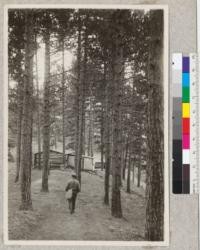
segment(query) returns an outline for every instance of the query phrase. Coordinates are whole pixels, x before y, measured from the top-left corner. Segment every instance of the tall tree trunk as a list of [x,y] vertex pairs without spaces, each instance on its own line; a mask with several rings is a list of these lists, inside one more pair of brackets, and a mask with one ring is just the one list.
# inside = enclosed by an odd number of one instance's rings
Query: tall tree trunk
[[[39,88],[38,71],[38,64],[37,49],[36,52],[36,56],[35,54],[36,64],[36,82],[37,98],[37,133],[38,149],[38,168],[41,169],[41,140],[40,125],[41,127],[40,122],[40,103]],[[35,35],[35,44],[37,44],[36,37]]]
[[48,30],[44,35],[45,47],[45,73],[44,92],[44,117],[43,136],[43,165],[42,184],[42,191],[47,192],[48,192],[48,182],[49,164],[49,160],[50,140],[50,109],[49,100],[50,94],[49,90],[50,82],[50,34]]
[[78,26],[78,30],[77,53],[77,75],[76,94],[76,102],[75,106],[76,114],[76,127],[75,146],[75,167],[79,182],[81,180],[80,163],[79,164],[80,158],[80,145],[79,141],[80,135],[80,126],[79,126],[81,118],[81,115],[80,110],[81,112],[80,101],[81,97],[80,95],[81,89],[80,90],[81,81],[81,27],[80,12],[79,15]]
[[121,195],[120,189],[121,185],[121,143],[120,118],[121,96],[121,92],[120,87],[122,83],[123,61],[123,50],[121,44],[120,45],[122,34],[120,34],[121,30],[119,30],[119,34],[114,34],[116,35],[113,48],[113,66],[112,64],[113,72],[113,127],[113,139],[112,162],[112,199],[111,210],[112,216],[120,218],[121,216],[122,218]]
[[[124,149],[123,151],[124,146],[123,139],[123,129],[124,131],[123,124],[123,113],[122,115],[123,110],[122,105],[123,107],[123,100],[121,97],[121,103],[119,107],[119,125],[120,129],[119,127],[120,135],[120,147],[119,151],[120,155],[120,166],[121,164],[120,169],[121,169],[120,178],[120,186],[122,186],[123,182],[122,184],[123,168],[123,153]],[[120,91],[120,97],[124,96],[123,95],[123,85],[124,81],[122,79],[124,78],[124,74],[120,73],[122,74],[121,79],[122,80],[120,86],[119,85]],[[124,66],[123,64],[122,71],[124,70]]]
[[23,90],[24,86],[23,79],[18,81],[18,93],[17,98],[18,96],[17,115],[17,146],[16,163],[16,171],[15,182],[18,182],[20,173],[21,155],[21,139],[22,127],[22,123],[23,105]]
[[146,198],[146,221],[145,236],[147,240],[154,241],[160,241],[164,238],[163,234],[164,224],[164,178],[163,174],[164,170],[164,141],[163,128],[164,124],[163,119],[163,76],[162,78],[163,70],[163,23],[163,12],[159,10],[150,12],[151,24],[150,31],[151,36],[149,60],[149,82],[151,88],[149,92],[148,111],[148,135],[147,139],[148,149],[147,175]]
[[[84,145],[83,144],[85,143],[84,138],[84,132],[85,124],[84,126],[85,120],[85,100],[86,84],[87,70],[88,44],[88,40],[87,27],[86,27],[84,39],[84,49],[83,68],[82,79],[80,79],[80,83],[81,87],[80,92],[80,100],[79,98],[80,106],[79,105],[80,109],[79,132],[79,150],[78,159],[79,157],[78,166],[78,179],[81,184],[81,170],[84,166],[84,162],[82,159]],[[87,17],[86,18],[87,20]]]
[[88,135],[88,139],[87,154],[89,156],[91,156],[92,136],[92,103],[91,98],[92,94],[89,98],[89,122]]
[[125,152],[124,161],[122,162],[124,162],[123,166],[123,170],[122,177],[124,181],[125,179],[126,167],[127,163],[128,153],[128,138],[126,139]]
[[131,190],[130,185],[130,181],[131,167],[131,152],[129,148],[128,164],[127,179],[127,193],[130,193]]
[[91,114],[91,129],[90,144],[90,155],[92,158],[94,154],[93,152],[93,148],[94,134],[94,102],[92,98],[91,106],[92,104],[91,109],[92,107]]
[[25,35],[26,39],[25,50],[25,77],[24,88],[23,109],[22,132],[22,137],[21,160],[21,169],[20,173],[21,177],[20,179],[21,183],[21,202],[20,209],[25,210],[32,209],[31,190],[31,179],[32,157],[32,130],[33,108],[33,60],[34,54],[33,45],[34,41],[33,32],[33,14],[32,10],[25,10]]
[[64,168],[66,167],[65,152],[65,75],[64,60],[65,62],[64,53],[64,39],[63,37],[62,46],[62,125],[63,141],[63,162]]
[[[111,122],[110,115],[110,86],[109,81],[108,81],[105,76],[106,91],[105,92],[105,171],[104,190],[105,191],[104,198],[104,203],[107,205],[109,205],[109,196],[110,174],[110,163],[111,165],[110,156],[110,142],[111,138],[110,129],[110,120]],[[106,71],[106,66],[103,67],[105,67],[105,73]],[[105,63],[103,64],[105,65]],[[105,75],[106,77],[106,74]]]
[[101,145],[100,143],[101,151],[101,170],[103,170],[104,166],[104,114],[103,105],[103,101],[101,104],[101,130],[100,128],[101,134],[100,132],[101,136]]
[[82,155],[85,155],[86,151],[85,153],[86,150],[86,148],[85,145],[86,141],[85,128],[86,130],[85,125],[85,115],[84,113],[83,120],[83,137],[82,150]]
[[107,119],[106,131],[106,135],[105,152],[105,179],[104,186],[105,192],[104,199],[104,203],[108,205],[109,203],[109,192],[110,176],[110,136],[109,119],[107,115],[107,117],[108,121]]
[[137,179],[137,186],[140,187],[141,177],[141,152],[140,150],[140,155],[138,165]]
[[135,183],[135,163],[133,161],[132,168],[132,181],[134,185]]
[[54,114],[55,125],[54,134],[54,142],[55,150],[57,150],[57,134],[58,130],[57,132],[56,119],[56,111],[55,108],[53,112]]
[[[105,134],[104,128],[104,124],[105,126],[104,121],[105,123],[104,115],[105,105],[105,101],[104,101],[106,93],[105,89],[103,89],[104,87],[103,85],[102,90],[102,94],[101,111],[101,130],[100,128],[101,134],[101,170],[105,169],[104,168],[104,132]],[[104,85],[106,81],[106,65],[104,62]]]

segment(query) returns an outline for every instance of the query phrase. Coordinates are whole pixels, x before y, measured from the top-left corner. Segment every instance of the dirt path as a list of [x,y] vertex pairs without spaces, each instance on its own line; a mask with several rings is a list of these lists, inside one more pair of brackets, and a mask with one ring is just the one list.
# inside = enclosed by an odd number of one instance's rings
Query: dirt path
[[50,193],[40,193],[41,183],[41,179],[34,180],[32,184],[32,198],[34,206],[34,210],[41,216],[37,223],[37,226],[33,228],[26,238],[28,240],[143,240],[144,230],[144,199],[140,196],[133,194],[129,195],[122,191],[122,196],[123,212],[124,218],[120,219],[112,218],[109,207],[103,204],[103,179],[97,176],[86,173],[82,173],[82,190],[77,199],[76,209],[75,214],[70,215],[67,203],[64,196],[65,194],[64,190],[68,179],[70,178],[70,172],[55,170],[51,172],[49,181]]

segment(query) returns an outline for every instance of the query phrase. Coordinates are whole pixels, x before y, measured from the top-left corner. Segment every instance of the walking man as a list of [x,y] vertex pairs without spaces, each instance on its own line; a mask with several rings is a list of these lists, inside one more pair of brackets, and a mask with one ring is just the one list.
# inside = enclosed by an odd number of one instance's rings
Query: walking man
[[78,192],[80,192],[80,184],[78,180],[77,181],[77,177],[76,173],[73,173],[72,176],[72,178],[68,183],[65,190],[67,193],[70,189],[72,192],[71,197],[66,199],[68,199],[69,206],[69,209],[71,214],[74,213],[75,209],[75,205]]

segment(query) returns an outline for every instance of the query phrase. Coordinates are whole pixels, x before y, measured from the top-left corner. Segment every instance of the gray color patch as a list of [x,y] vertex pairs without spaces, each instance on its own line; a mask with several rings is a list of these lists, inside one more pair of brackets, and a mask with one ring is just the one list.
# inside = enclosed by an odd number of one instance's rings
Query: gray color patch
[[173,84],[172,89],[172,93],[173,97],[182,97],[182,85],[180,84]]

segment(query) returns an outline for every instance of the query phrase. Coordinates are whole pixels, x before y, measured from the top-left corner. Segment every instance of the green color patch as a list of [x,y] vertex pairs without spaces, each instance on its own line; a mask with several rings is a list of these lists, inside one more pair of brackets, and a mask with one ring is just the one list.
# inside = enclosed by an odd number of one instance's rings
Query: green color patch
[[190,101],[190,89],[187,87],[183,87],[182,90],[182,102],[185,103],[189,103]]

